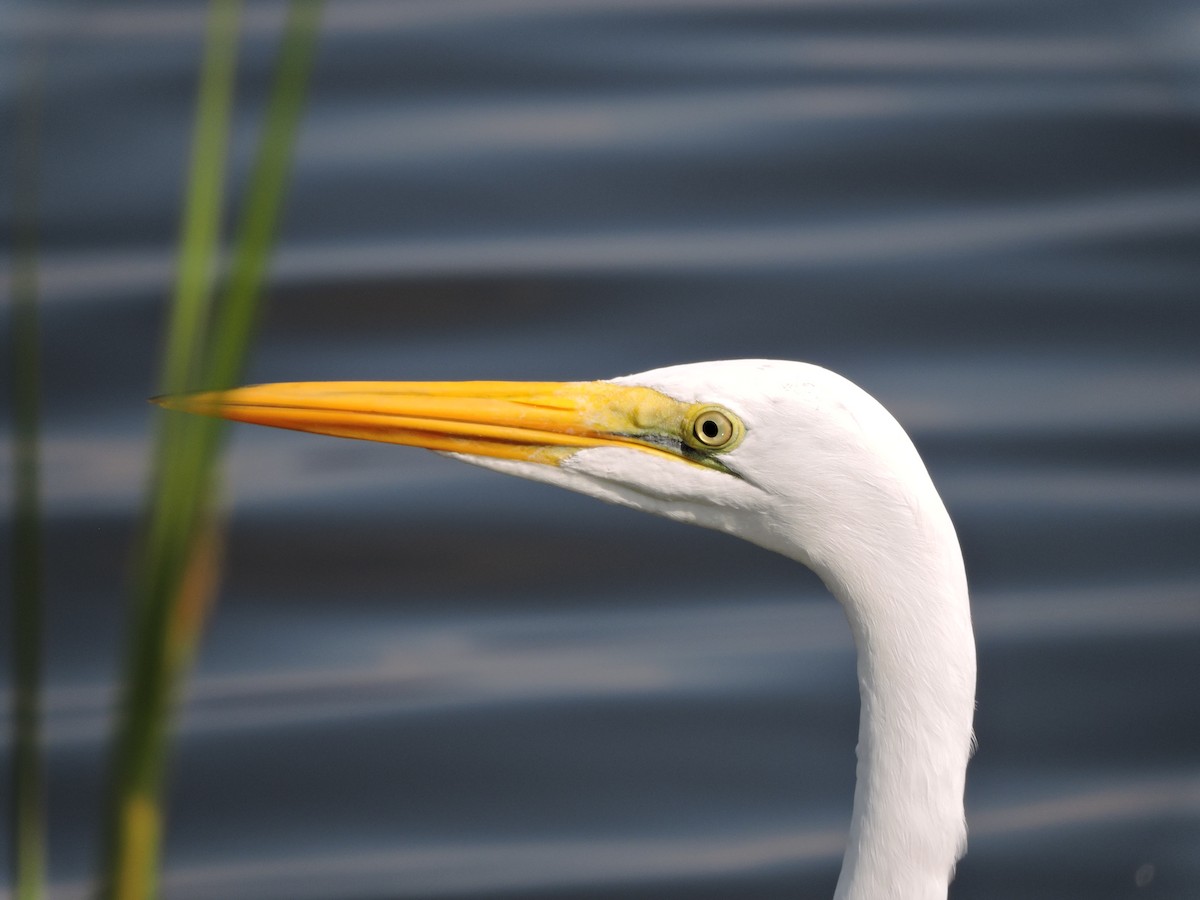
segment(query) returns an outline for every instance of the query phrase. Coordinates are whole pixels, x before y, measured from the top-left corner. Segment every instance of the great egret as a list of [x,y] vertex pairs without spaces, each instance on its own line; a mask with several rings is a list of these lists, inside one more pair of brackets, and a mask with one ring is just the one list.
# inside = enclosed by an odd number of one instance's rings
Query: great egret
[[963,561],[952,523],[913,444],[896,420],[867,393],[831,371],[794,361],[736,360],[675,366],[605,381],[580,383],[461,382],[437,383],[363,382],[274,384],[159,399],[168,408],[291,429],[430,448],[491,469],[561,486],[605,500],[733,534],[797,560],[815,571],[845,608],[856,646],[861,705],[856,788],[850,830],[835,900],[928,900],[945,898],[955,863],[965,849],[964,784],[972,737],[976,661]]

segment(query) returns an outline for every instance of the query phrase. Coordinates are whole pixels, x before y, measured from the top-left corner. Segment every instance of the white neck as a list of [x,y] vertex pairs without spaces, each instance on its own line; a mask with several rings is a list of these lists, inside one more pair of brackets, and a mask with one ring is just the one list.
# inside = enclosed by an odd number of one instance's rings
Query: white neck
[[963,802],[966,764],[971,753],[975,679],[975,653],[961,554],[948,517],[939,501],[913,521],[888,523],[886,543],[869,545],[856,556],[850,577],[831,570],[821,573],[846,610],[856,644],[861,704],[857,777],[849,839],[834,900],[945,900],[954,865],[965,849],[966,835]]
[[948,514],[926,476],[926,487],[911,503],[862,505],[876,513],[845,528],[818,527],[806,553],[791,553],[815,570],[845,609],[858,651],[858,685],[862,704],[858,736],[858,777],[846,851],[834,900],[945,900],[954,865],[967,847],[963,800],[968,758],[971,754],[976,658],[962,557]]

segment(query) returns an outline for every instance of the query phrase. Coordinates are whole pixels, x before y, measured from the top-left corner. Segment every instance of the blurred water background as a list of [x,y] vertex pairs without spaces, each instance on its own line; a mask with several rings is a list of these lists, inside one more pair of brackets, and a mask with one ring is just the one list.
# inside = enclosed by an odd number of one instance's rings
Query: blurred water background
[[[690,360],[756,356],[803,359],[837,369],[881,398],[913,434],[957,523],[971,578],[980,655],[978,750],[968,781],[969,846],[952,898],[1197,898],[1200,884],[1200,8],[1194,3],[939,2],[935,0],[339,1],[328,7],[251,381],[327,379],[600,378]],[[762,898],[831,896],[851,805],[857,708],[853,650],[841,611],[811,574],[750,545],[405,449],[243,427],[234,432],[225,488],[232,517],[219,603],[188,692],[171,773],[165,898]],[[44,506],[47,549],[46,721],[52,898],[86,897],[101,853],[99,822],[133,544],[148,466],[155,390],[205,12],[202,3],[6,4],[0,11],[0,104],[13,122],[26,48],[46,47],[40,189]],[[284,7],[253,1],[244,16],[230,195],[245,181]],[[0,500],[11,505],[10,417],[3,417]],[[0,264],[7,304],[12,260]]]

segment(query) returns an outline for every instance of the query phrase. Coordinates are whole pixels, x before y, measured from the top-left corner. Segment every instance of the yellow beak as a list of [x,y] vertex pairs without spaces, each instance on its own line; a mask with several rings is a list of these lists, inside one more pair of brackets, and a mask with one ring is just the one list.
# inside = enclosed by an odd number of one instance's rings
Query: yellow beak
[[682,403],[649,388],[597,382],[303,382],[261,385],[221,391],[158,397],[153,401],[169,409],[280,428],[420,447],[438,451],[556,464],[579,450],[597,447],[625,447],[680,460],[679,438],[696,405]]

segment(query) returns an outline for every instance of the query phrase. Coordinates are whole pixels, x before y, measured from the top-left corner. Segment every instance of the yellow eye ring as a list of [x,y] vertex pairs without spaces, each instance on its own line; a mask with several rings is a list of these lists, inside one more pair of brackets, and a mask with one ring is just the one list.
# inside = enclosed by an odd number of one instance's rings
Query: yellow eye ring
[[695,449],[707,451],[716,451],[729,449],[739,443],[744,431],[740,421],[728,411],[716,406],[706,406],[700,408],[691,416],[684,433],[684,439],[687,444]]

